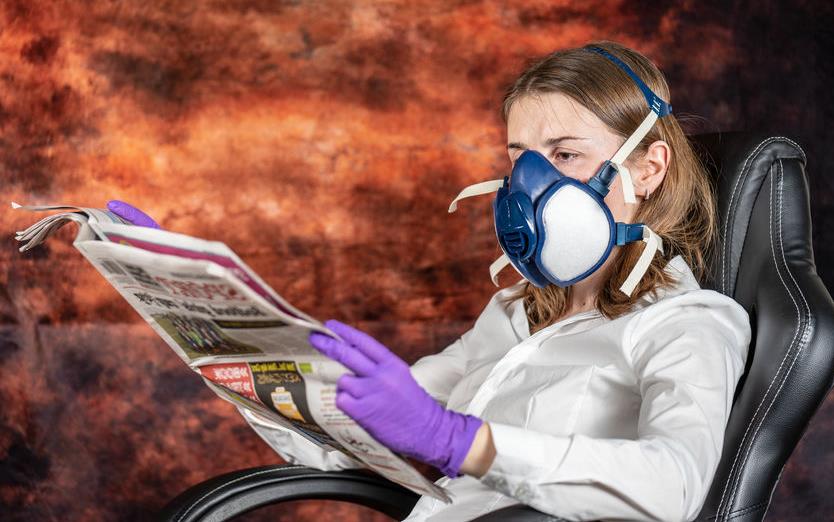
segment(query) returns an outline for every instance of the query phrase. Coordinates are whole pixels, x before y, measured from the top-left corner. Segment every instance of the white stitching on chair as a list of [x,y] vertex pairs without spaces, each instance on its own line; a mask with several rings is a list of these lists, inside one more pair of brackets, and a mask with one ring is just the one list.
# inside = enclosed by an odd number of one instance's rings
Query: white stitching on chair
[[[242,480],[255,476],[276,471],[275,469],[268,469],[255,472],[253,472],[237,478],[227,483],[221,485],[213,489],[209,492],[200,497],[197,501],[193,502],[181,515],[177,517],[176,522],[180,522],[200,503],[207,497],[212,495],[217,492],[217,491]],[[280,468],[284,470],[304,468],[308,466],[296,465],[298,466],[287,466]]]
[[[806,314],[804,326],[800,320],[796,328],[803,328],[802,336],[797,345],[796,352],[788,368],[767,409],[764,413],[761,420],[751,438],[751,441],[755,439],[769,412],[779,395],[803,349],[807,344],[807,339],[809,335],[813,330],[813,318],[808,304],[804,294],[793,276],[786,261],[782,239],[782,198],[784,183],[783,163],[781,159],[779,160],[779,186],[778,199],[779,211],[777,217],[779,225],[777,229],[779,240],[780,252],[785,270],[790,277],[803,302]],[[740,468],[743,468],[747,460],[752,449],[752,442],[750,443]],[[735,485],[729,505],[733,504],[737,490]],[[736,482],[737,484],[740,479],[740,475]]]
[[761,509],[770,503],[764,501],[732,512],[728,514],[728,518],[731,519],[736,518]]
[[[737,485],[741,478],[741,474],[734,478],[733,473],[738,463],[738,458],[742,448],[747,440],[747,435],[784,364],[791,352],[794,342],[803,326],[801,313],[799,305],[779,270],[778,261],[775,254],[772,229],[773,221],[772,213],[773,209],[772,199],[773,195],[773,166],[770,168],[770,187],[771,203],[769,207],[770,215],[769,226],[772,258],[779,278],[792,301],[797,312],[797,326],[790,345],[771,382],[748,425],[736,454],[716,512],[716,518],[724,517],[721,512],[724,504],[729,483],[733,482],[731,496],[726,505],[726,510],[730,509],[737,493]],[[796,281],[789,268],[785,257],[782,239],[782,219],[783,163],[779,158],[779,182],[778,204],[779,208],[777,213],[778,225],[779,248],[785,270],[790,277],[804,303],[804,307],[807,314],[807,321],[796,351],[790,365],[786,371],[774,395],[752,435],[739,468],[739,471],[745,465],[753,446],[753,442],[789,376],[804,347],[813,322],[809,306],[803,292]]]
[[727,481],[722,492],[722,496],[716,514],[720,516],[726,497],[729,485],[732,481],[735,489],[736,480],[734,480],[733,474],[739,462],[739,456],[748,439],[747,436],[760,411],[762,406],[772,387],[780,373],[790,353],[790,347],[796,339],[799,331],[800,315],[798,304],[792,295],[780,273],[777,260],[775,254],[773,238],[773,165],[771,165],[769,174],[770,178],[769,228],[769,238],[771,249],[772,259],[777,273],[789,296],[792,300],[796,309],[797,321],[797,328],[788,349],[785,354],[770,383],[748,424],[740,444],[734,457],[733,464],[729,471]]
[[[733,511],[728,514],[727,521],[761,509],[769,504],[769,501],[764,501]],[[707,516],[707,520],[715,520],[719,515],[712,515],[708,517]]]
[[[738,463],[738,459],[742,449],[746,442],[748,433],[758,414],[762,406],[786,360],[790,350],[788,350],[782,360],[770,383],[746,428],[733,460],[733,463],[728,473],[727,481],[726,481],[716,513],[717,516],[720,517],[730,483],[734,481],[732,477]],[[778,267],[774,251],[772,227],[773,189],[773,165],[770,166],[769,173],[770,178],[769,229],[769,238],[771,245],[772,258],[778,275],[782,279],[779,274]],[[797,313],[797,322],[799,322],[799,308],[794,300]],[[798,333],[798,328],[791,342],[792,345]],[[784,280],[782,280],[783,286],[785,286]]]
[[722,292],[726,294],[726,254],[727,244],[726,237],[730,216],[737,191],[742,179],[746,179],[747,171],[747,166],[750,159],[769,143],[777,139],[776,137],[771,137],[761,142],[749,153],[742,166],[741,171],[734,184],[731,194],[731,198],[728,205],[722,238]]
[[751,158],[767,145],[772,142],[779,140],[784,140],[798,149],[802,155],[803,161],[807,161],[804,150],[794,141],[786,137],[777,136],[768,138],[759,143],[750,153],[745,160],[742,166],[741,172],[734,185],[728,207],[724,224],[724,228],[721,239],[722,241],[721,260],[722,264],[721,283],[722,293],[727,293],[727,245],[726,236],[731,213],[738,188],[741,186],[740,182],[747,177],[747,165]]

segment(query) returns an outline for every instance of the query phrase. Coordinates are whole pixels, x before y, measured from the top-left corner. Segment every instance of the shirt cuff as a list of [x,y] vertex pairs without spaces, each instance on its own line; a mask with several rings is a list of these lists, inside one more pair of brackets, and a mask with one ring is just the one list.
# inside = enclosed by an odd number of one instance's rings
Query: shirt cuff
[[539,483],[542,478],[553,473],[560,465],[567,453],[572,441],[572,437],[561,437],[532,431],[524,428],[498,423],[488,422],[496,454],[490,467],[480,479],[488,487],[526,503],[533,502],[536,488],[532,485]]

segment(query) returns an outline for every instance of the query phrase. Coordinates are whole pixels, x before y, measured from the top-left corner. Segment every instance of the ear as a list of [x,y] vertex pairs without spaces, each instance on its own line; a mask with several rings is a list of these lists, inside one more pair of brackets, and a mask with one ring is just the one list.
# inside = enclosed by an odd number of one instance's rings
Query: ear
[[668,144],[664,141],[658,140],[649,145],[645,155],[639,162],[638,167],[634,172],[634,177],[633,181],[638,195],[645,197],[646,193],[653,193],[660,185],[665,177],[671,158],[671,150]]

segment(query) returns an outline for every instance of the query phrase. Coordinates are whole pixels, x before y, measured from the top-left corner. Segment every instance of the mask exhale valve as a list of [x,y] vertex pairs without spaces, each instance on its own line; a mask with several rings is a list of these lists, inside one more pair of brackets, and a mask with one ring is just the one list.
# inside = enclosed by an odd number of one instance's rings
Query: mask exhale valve
[[566,287],[584,279],[600,268],[615,247],[643,240],[645,246],[638,260],[619,289],[630,296],[648,269],[656,252],[663,254],[662,239],[644,223],[616,223],[604,200],[615,178],[619,173],[625,203],[636,204],[631,174],[623,163],[648,133],[659,118],[671,113],[671,106],[654,94],[625,63],[601,48],[589,46],[588,51],[597,53],[613,62],[627,73],[644,95],[650,110],[642,122],[609,160],[605,162],[588,182],[584,183],[563,174],[537,151],[525,150],[516,161],[510,177],[482,182],[464,188],[450,204],[448,212],[455,212],[460,199],[496,192],[493,204],[495,231],[500,246],[504,253],[489,266],[490,277],[497,286],[497,274],[509,264],[528,281],[540,288],[551,284]]

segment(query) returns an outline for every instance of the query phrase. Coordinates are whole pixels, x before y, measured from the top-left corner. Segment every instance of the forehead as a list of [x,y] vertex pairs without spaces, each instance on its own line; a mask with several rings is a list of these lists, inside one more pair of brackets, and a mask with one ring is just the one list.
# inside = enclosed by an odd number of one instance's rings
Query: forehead
[[592,136],[606,133],[607,129],[604,123],[585,107],[561,93],[537,93],[533,95],[525,95],[516,100],[512,105],[509,112],[507,121],[508,141],[513,142],[534,143],[543,141],[549,138],[568,135],[573,136]]

